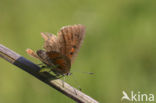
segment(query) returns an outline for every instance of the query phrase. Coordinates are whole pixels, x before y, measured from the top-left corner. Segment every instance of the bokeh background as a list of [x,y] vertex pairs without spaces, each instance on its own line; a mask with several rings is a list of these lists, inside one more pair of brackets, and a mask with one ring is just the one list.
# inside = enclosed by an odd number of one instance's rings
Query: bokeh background
[[[43,45],[43,40],[39,32],[48,32],[56,34],[62,26],[77,24],[82,24],[86,26],[86,36],[81,49],[71,69],[72,75],[66,78],[66,82],[76,87],[80,86],[85,93],[102,103],[120,103],[123,90],[130,94],[131,91],[144,93],[148,94],[151,93],[156,95],[156,22],[156,0],[0,0],[0,43],[15,51],[30,60],[36,63],[40,63],[41,62],[27,55],[25,51],[28,48],[35,50],[41,49]],[[1,59],[0,60],[0,103],[74,103],[74,101],[46,85],[20,69]],[[96,74],[90,75],[80,72],[92,72]]]

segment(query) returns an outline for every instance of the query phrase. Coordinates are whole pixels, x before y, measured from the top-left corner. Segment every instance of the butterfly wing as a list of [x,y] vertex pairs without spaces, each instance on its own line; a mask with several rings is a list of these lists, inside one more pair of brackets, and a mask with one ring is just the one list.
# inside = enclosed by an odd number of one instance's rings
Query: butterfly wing
[[50,61],[48,61],[46,52],[43,50],[38,50],[35,52],[32,50],[31,49],[27,49],[26,52],[31,56],[38,59],[44,63],[47,64],[51,64],[52,66],[52,64],[48,62]]
[[33,57],[39,59],[39,56],[32,50],[28,48],[26,51],[27,53],[28,54]]
[[65,56],[60,54],[60,53],[52,51],[50,52],[46,52],[46,53],[48,57],[49,62],[51,62],[57,67],[53,69],[54,72],[62,74],[69,73],[70,71],[71,64],[70,59]]
[[85,27],[83,25],[77,24],[79,25],[67,26],[63,27],[60,31],[59,33],[58,31],[58,35],[57,39],[60,45],[59,44],[60,51],[62,55],[66,55],[69,59],[70,57],[71,62],[73,62],[74,58],[79,50],[80,47],[84,38],[85,32]]
[[46,57],[48,58],[44,59],[44,58],[45,56],[41,56],[45,53],[38,51],[37,56],[38,54],[40,58],[41,58],[45,60],[41,62],[47,63],[46,64],[50,67],[54,65],[57,67],[52,69],[55,73],[64,74],[68,73],[70,70],[71,63],[70,59],[66,56],[61,54],[60,51],[60,43],[59,45],[58,39],[55,35],[47,33],[41,33],[41,34],[45,41],[44,43],[44,47],[46,54]]
[[54,51],[47,52],[43,50],[39,50],[36,52],[38,57],[39,57],[41,61],[47,65],[48,65],[48,67],[52,68],[52,69],[55,73],[64,74],[69,73],[71,65],[71,63],[69,59],[70,58],[65,57],[67,56],[60,55],[62,54]]
[[57,37],[53,34],[45,33],[41,33],[41,34],[45,41],[44,44],[43,48],[48,52],[53,51],[60,52],[60,44],[58,42]]

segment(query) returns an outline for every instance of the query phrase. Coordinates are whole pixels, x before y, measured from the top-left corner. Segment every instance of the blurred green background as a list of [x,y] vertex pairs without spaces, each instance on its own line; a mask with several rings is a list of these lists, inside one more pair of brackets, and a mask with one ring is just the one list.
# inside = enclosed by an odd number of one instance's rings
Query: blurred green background
[[[130,94],[131,91],[144,93],[148,94],[151,93],[156,95],[156,29],[156,0],[0,0],[0,43],[15,51],[30,60],[36,63],[40,63],[41,62],[27,55],[25,51],[28,48],[35,50],[41,49],[43,45],[43,40],[39,32],[48,32],[56,34],[62,26],[77,24],[82,24],[86,26],[86,36],[81,49],[71,69],[72,75],[66,78],[66,82],[67,82],[75,87],[81,86],[82,91],[102,103],[120,103],[123,90]],[[30,75],[0,58],[0,103],[74,103],[74,101],[46,85]],[[94,75],[83,74],[79,72],[94,72]],[[75,77],[77,84],[73,81]]]

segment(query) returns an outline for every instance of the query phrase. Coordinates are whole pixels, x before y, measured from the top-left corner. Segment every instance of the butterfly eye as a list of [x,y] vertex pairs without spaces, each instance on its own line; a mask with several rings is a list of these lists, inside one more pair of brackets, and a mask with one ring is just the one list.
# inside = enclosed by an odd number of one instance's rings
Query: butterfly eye
[[73,55],[73,52],[70,52],[70,55]]

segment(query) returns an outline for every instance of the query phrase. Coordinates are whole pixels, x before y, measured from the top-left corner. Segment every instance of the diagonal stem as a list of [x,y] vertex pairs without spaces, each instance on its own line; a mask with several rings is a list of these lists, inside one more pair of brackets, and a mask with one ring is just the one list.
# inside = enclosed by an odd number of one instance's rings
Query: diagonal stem
[[[11,50],[0,44],[0,57],[2,57],[2,58],[23,70],[29,73],[38,79],[52,87],[60,92],[65,95],[79,103],[98,103],[98,101],[97,101],[83,93],[83,92],[80,91],[75,88],[74,88],[65,82],[64,83],[64,88],[62,85],[62,80],[58,79],[56,79],[56,77],[46,72],[43,73],[39,72],[41,68],[37,65],[28,60]],[[76,94],[75,92],[76,89]]]

